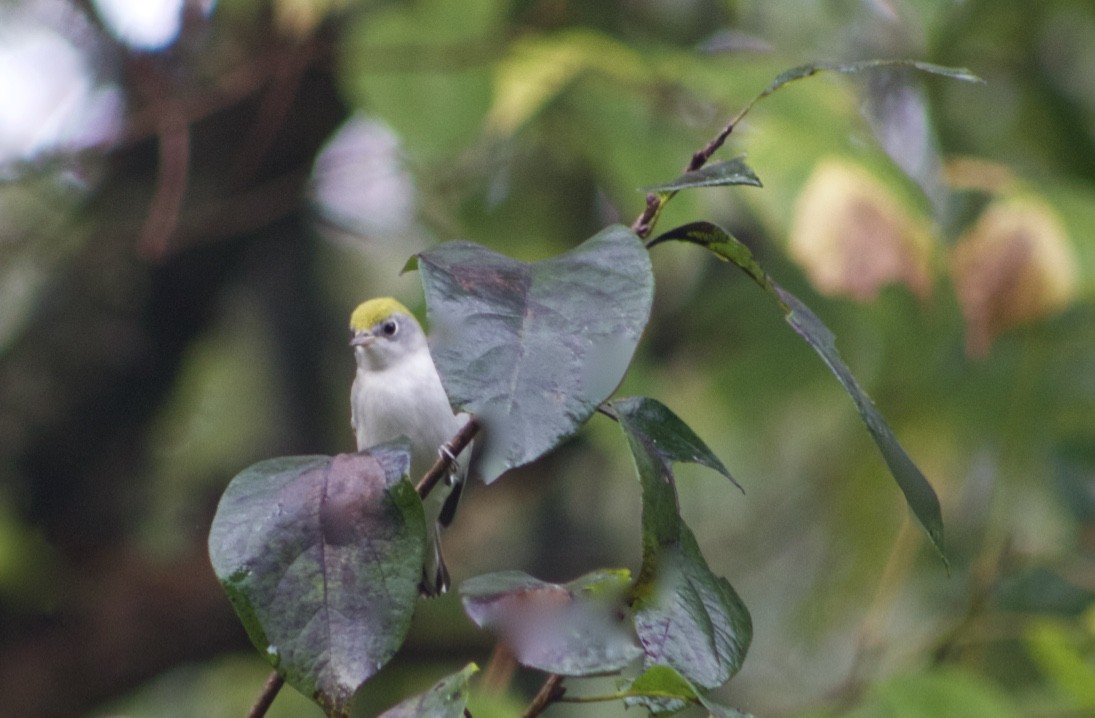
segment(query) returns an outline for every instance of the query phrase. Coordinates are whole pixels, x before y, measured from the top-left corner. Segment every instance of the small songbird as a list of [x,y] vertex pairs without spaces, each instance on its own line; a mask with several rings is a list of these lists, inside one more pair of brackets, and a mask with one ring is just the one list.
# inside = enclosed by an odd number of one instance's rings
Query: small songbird
[[[375,298],[360,304],[350,317],[351,340],[357,367],[351,393],[351,421],[359,451],[403,436],[409,440],[411,452],[410,478],[417,482],[437,460],[440,452],[451,454],[447,444],[467,421],[467,414],[454,414],[432,358],[423,329],[406,307],[393,298]],[[437,595],[448,590],[450,580],[440,545],[440,528],[451,522],[467,470],[468,447],[456,460],[446,481],[438,483],[425,500],[428,544],[423,572],[422,591],[428,595]]]

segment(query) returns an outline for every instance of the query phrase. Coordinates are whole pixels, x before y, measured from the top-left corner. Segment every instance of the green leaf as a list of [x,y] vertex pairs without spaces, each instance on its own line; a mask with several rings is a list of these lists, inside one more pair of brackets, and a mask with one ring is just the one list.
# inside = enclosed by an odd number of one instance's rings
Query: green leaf
[[980,78],[965,68],[954,68],[908,59],[875,59],[844,63],[818,62],[801,65],[782,72],[760,93],[743,108],[730,124],[731,128],[740,122],[757,103],[789,83],[816,75],[821,72],[835,72],[850,74],[885,67],[908,67],[921,71],[964,81],[983,82]]
[[912,511],[924,528],[943,561],[947,563],[943,542],[943,524],[939,500],[933,488],[897,440],[891,429],[868,396],[858,384],[836,349],[834,335],[808,307],[773,281],[754,259],[750,250],[723,228],[708,222],[697,222],[673,229],[652,241],[651,245],[672,239],[698,244],[713,252],[720,258],[738,266],[779,303],[789,324],[823,360],[850,396]]
[[464,717],[468,696],[468,681],[479,669],[476,664],[470,663],[460,671],[444,678],[424,693],[409,698],[381,714],[378,718],[460,718]]
[[724,476],[740,489],[740,484],[734,479],[721,461],[692,429],[667,407],[659,401],[644,397],[630,397],[612,400],[607,406],[614,411],[621,422],[625,422],[630,434],[642,437],[642,441],[661,457],[664,462],[683,462],[700,464],[716,471]]
[[699,245],[711,251],[719,260],[732,262],[747,273],[759,284],[771,293],[770,279],[754,258],[750,249],[721,227],[711,222],[699,221],[680,226],[660,235],[648,243],[648,247],[652,247],[660,243],[672,240],[683,241]]
[[887,423],[870,398],[859,386],[835,346],[835,337],[814,313],[794,296],[775,285],[776,293],[785,309],[787,322],[819,355],[851,397],[877,446],[911,509],[926,531],[938,553],[946,565],[943,535],[943,523],[940,504],[934,489],[900,444]]
[[656,665],[650,667],[637,677],[623,693],[624,701],[626,707],[640,706],[646,708],[654,715],[677,713],[691,703],[698,703],[699,697],[697,689],[677,671],[671,667],[663,665]]
[[874,59],[844,63],[824,62],[810,63],[795,67],[780,73],[762,93],[760,97],[768,96],[788,83],[809,77],[822,72],[834,72],[849,74],[886,67],[908,67],[924,72],[959,80],[981,83],[983,80],[966,68],[955,68],[909,59]]
[[209,546],[213,567],[255,646],[288,683],[323,706],[330,715],[345,715],[356,690],[396,653],[408,630],[418,593],[426,540],[422,503],[405,477],[410,457],[405,446],[385,445],[357,454],[279,458],[257,463],[235,476],[222,497],[210,531]]
[[941,667],[922,674],[900,675],[872,687],[862,699],[855,709],[842,714],[846,718],[937,718],[941,716],[960,716],[964,718],[1017,718],[1028,713],[1016,707],[1015,697],[1004,690],[992,680],[957,667]]
[[[688,429],[689,441],[680,439],[681,421],[665,421],[667,410],[651,400],[627,399],[610,404],[627,436],[642,486],[643,565],[634,592],[633,623],[646,657],[646,665],[669,665],[701,687],[719,686],[740,669],[751,640],[753,626],[747,609],[728,581],[713,574],[703,557],[693,535],[680,516],[671,461],[696,461],[698,438]],[[711,458],[699,453],[706,463]]]
[[382,119],[399,134],[407,151],[422,160],[440,160],[477,138],[492,100],[491,59],[504,50],[501,31],[508,5],[504,0],[423,0],[412,3],[387,3],[357,15],[353,25],[340,34],[338,79],[343,93],[356,109]]
[[519,662],[526,666],[566,676],[590,676],[618,671],[643,653],[630,626],[623,621],[625,595],[630,585],[630,573],[625,570],[594,572],[565,585],[546,583],[519,571],[509,571],[474,577],[461,585],[460,591],[466,613],[479,627],[495,631],[510,647]]
[[1064,693],[1070,696],[1075,705],[1089,711],[1095,711],[1095,668],[1091,661],[1091,633],[1083,630],[1073,621],[1045,617],[1032,622],[1024,633],[1029,653],[1035,664],[1046,677]]
[[636,678],[623,694],[626,706],[642,705],[656,714],[681,711],[688,703],[698,703],[708,710],[709,714],[718,718],[748,718],[747,714],[715,703],[702,691],[698,689],[686,678],[674,669],[668,666],[657,665],[650,668]]
[[620,225],[607,228],[573,250],[552,259],[526,264],[468,242],[449,242],[417,255],[431,323],[431,350],[449,398],[459,409],[473,413],[485,428],[476,439],[480,474],[488,484],[508,469],[533,461],[572,435],[621,382],[649,316],[654,284],[648,252],[633,232]]
[[659,664],[672,666],[698,685],[709,688],[720,686],[740,669],[752,639],[752,623],[748,610],[727,580],[714,574],[705,561],[691,531],[682,522],[679,528],[680,538],[676,543],[661,547],[646,556],[634,606],[634,625],[649,666]]
[[709,164],[697,170],[684,173],[673,181],[646,188],[646,192],[674,192],[688,188],[736,185],[744,185],[762,187],[762,183],[751,168],[744,161],[744,157],[740,156],[730,160]]
[[485,124],[490,131],[507,136],[513,134],[557,98],[569,86],[584,74],[592,72],[602,73],[617,82],[642,82],[648,79],[648,70],[644,56],[611,36],[588,28],[573,28],[545,35],[530,33],[518,36],[508,43],[508,53],[496,65],[493,90],[493,102]]

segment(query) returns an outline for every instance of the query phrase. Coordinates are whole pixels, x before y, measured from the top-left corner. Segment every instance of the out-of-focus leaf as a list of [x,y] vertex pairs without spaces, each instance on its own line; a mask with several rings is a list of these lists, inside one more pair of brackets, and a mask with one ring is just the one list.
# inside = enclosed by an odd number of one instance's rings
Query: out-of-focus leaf
[[519,571],[509,571],[474,577],[462,583],[460,591],[466,613],[478,626],[495,631],[511,648],[520,664],[561,675],[582,676],[610,673],[619,670],[642,654],[630,626],[623,622],[625,594],[630,584],[630,574],[627,570],[594,572],[565,585],[546,583]]
[[343,9],[349,4],[349,0],[275,0],[274,5],[275,20],[279,28],[284,32],[298,38],[304,38],[314,31],[317,25],[332,14]]
[[1085,435],[1060,442],[1053,452],[1053,475],[1061,503],[1077,520],[1085,524],[1095,524],[1095,437]]
[[994,594],[995,603],[1002,610],[1007,612],[1072,616],[1078,615],[1087,607],[1095,602],[1095,591],[1072,582],[1051,567],[1042,565],[1035,565],[1014,571],[1002,579]]
[[881,146],[906,175],[913,179],[930,201],[937,215],[942,212],[947,196],[942,184],[941,163],[926,92],[913,68],[898,66],[871,73],[867,76],[865,96],[862,110]]
[[607,228],[574,249],[556,258],[528,264],[467,242],[449,242],[417,255],[431,323],[431,350],[452,404],[475,415],[485,428],[477,439],[480,474],[488,484],[508,469],[533,461],[573,433],[620,384],[649,316],[654,288],[649,255],[632,231],[619,225]]
[[945,669],[923,674],[897,677],[872,689],[859,707],[845,714],[843,718],[937,718],[941,716],[961,716],[965,718],[1017,718],[1020,714],[1007,694],[986,680],[957,669]]
[[967,328],[967,354],[984,358],[995,337],[1005,330],[1060,312],[1072,302],[1077,292],[1079,273],[1070,238],[1055,210],[1038,196],[1021,194],[995,200],[987,207],[973,227],[962,235],[953,250],[951,268],[955,287]]
[[[611,404],[628,439],[642,486],[642,523],[643,565],[634,593],[633,622],[646,657],[646,666],[669,665],[701,687],[719,686],[740,669],[752,637],[751,618],[744,604],[727,581],[712,572],[703,557],[692,533],[681,518],[671,465],[682,448],[673,441],[666,448],[644,430],[651,423],[657,432],[665,426],[648,420],[649,404],[640,399]],[[693,461],[696,453],[688,443],[680,454]]]
[[470,663],[460,671],[444,678],[424,693],[409,698],[381,714],[378,718],[460,718],[464,717],[468,696],[468,681],[479,669],[476,664]]
[[617,413],[619,420],[626,423],[628,431],[649,446],[650,451],[656,452],[665,462],[683,462],[700,464],[716,471],[741,488],[721,461],[692,429],[667,407],[659,401],[645,397],[629,397],[609,401],[609,408]]
[[[1058,619],[1044,618],[1032,623],[1025,635],[1031,657],[1049,680],[1070,696],[1077,706],[1089,711],[1095,711],[1095,668],[1092,664],[1091,633],[1078,630],[1075,622]],[[1095,615],[1089,607],[1088,616]]]
[[788,236],[788,250],[793,259],[805,270],[813,286],[826,295],[849,296],[864,303],[874,300],[883,288],[892,284],[902,284],[923,300],[932,292],[934,242],[927,222],[907,208],[893,192],[862,164],[840,157],[828,157],[818,162],[795,202],[794,217]]
[[674,192],[684,189],[690,188],[735,185],[762,186],[761,182],[752,169],[745,163],[743,155],[730,160],[706,165],[700,169],[685,173],[672,181],[646,188],[646,192]]
[[819,355],[851,397],[854,403],[912,511],[924,528],[941,558],[946,563],[943,541],[943,525],[940,504],[933,488],[897,440],[891,429],[866,393],[861,389],[836,348],[834,335],[808,307],[773,281],[754,259],[750,250],[723,228],[708,222],[697,222],[674,229],[656,238],[651,245],[671,239],[690,242],[703,246],[724,260],[732,262],[744,271],[778,302],[788,323]]
[[384,445],[358,454],[280,458],[257,463],[236,476],[225,491],[212,524],[209,543],[213,567],[256,647],[290,684],[319,703],[331,715],[345,715],[356,690],[395,654],[408,630],[417,596],[425,548],[425,522],[421,501],[405,477],[410,459],[405,445]]
[[531,34],[512,43],[506,56],[497,65],[494,81],[494,100],[487,117],[486,126],[493,131],[505,135],[513,134],[548,104],[573,81],[585,72],[591,71],[608,73],[613,77],[637,82],[643,80],[644,60],[641,55],[608,35],[587,29],[573,29],[548,36]]
[[449,155],[477,137],[491,101],[490,58],[501,50],[501,27],[509,5],[503,0],[424,0],[412,3],[387,3],[361,14],[357,24],[342,34],[340,81],[349,100],[363,112],[382,118],[404,138],[407,150],[417,156],[435,160]]

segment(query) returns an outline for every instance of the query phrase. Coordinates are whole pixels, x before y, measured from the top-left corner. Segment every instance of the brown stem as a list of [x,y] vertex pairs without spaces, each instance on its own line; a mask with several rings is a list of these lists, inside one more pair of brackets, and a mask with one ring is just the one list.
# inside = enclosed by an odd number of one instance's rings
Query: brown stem
[[564,695],[565,689],[562,685],[563,678],[561,675],[552,673],[547,678],[539,691],[521,718],[534,718],[539,715],[550,705]]
[[273,702],[284,683],[284,680],[276,671],[271,673],[266,682],[261,693],[256,702],[247,715],[247,718],[263,718]]
[[[751,102],[728,122],[713,139],[708,142],[702,149],[694,152],[685,168],[684,173],[693,172],[702,168],[716,151],[721,147],[737,125],[757,101],[758,97]],[[658,217],[665,204],[677,192],[673,191],[661,194],[649,193],[646,197],[646,205],[641,215],[636,219],[631,228],[636,235],[643,239],[647,238],[652,231]]]

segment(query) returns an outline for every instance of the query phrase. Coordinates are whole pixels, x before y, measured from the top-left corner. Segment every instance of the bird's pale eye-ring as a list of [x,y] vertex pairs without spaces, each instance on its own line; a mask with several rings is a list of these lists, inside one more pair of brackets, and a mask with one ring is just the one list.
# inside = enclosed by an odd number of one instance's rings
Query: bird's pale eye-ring
[[387,337],[391,337],[395,336],[398,330],[398,322],[394,319],[389,319],[382,322],[380,329],[382,334]]

